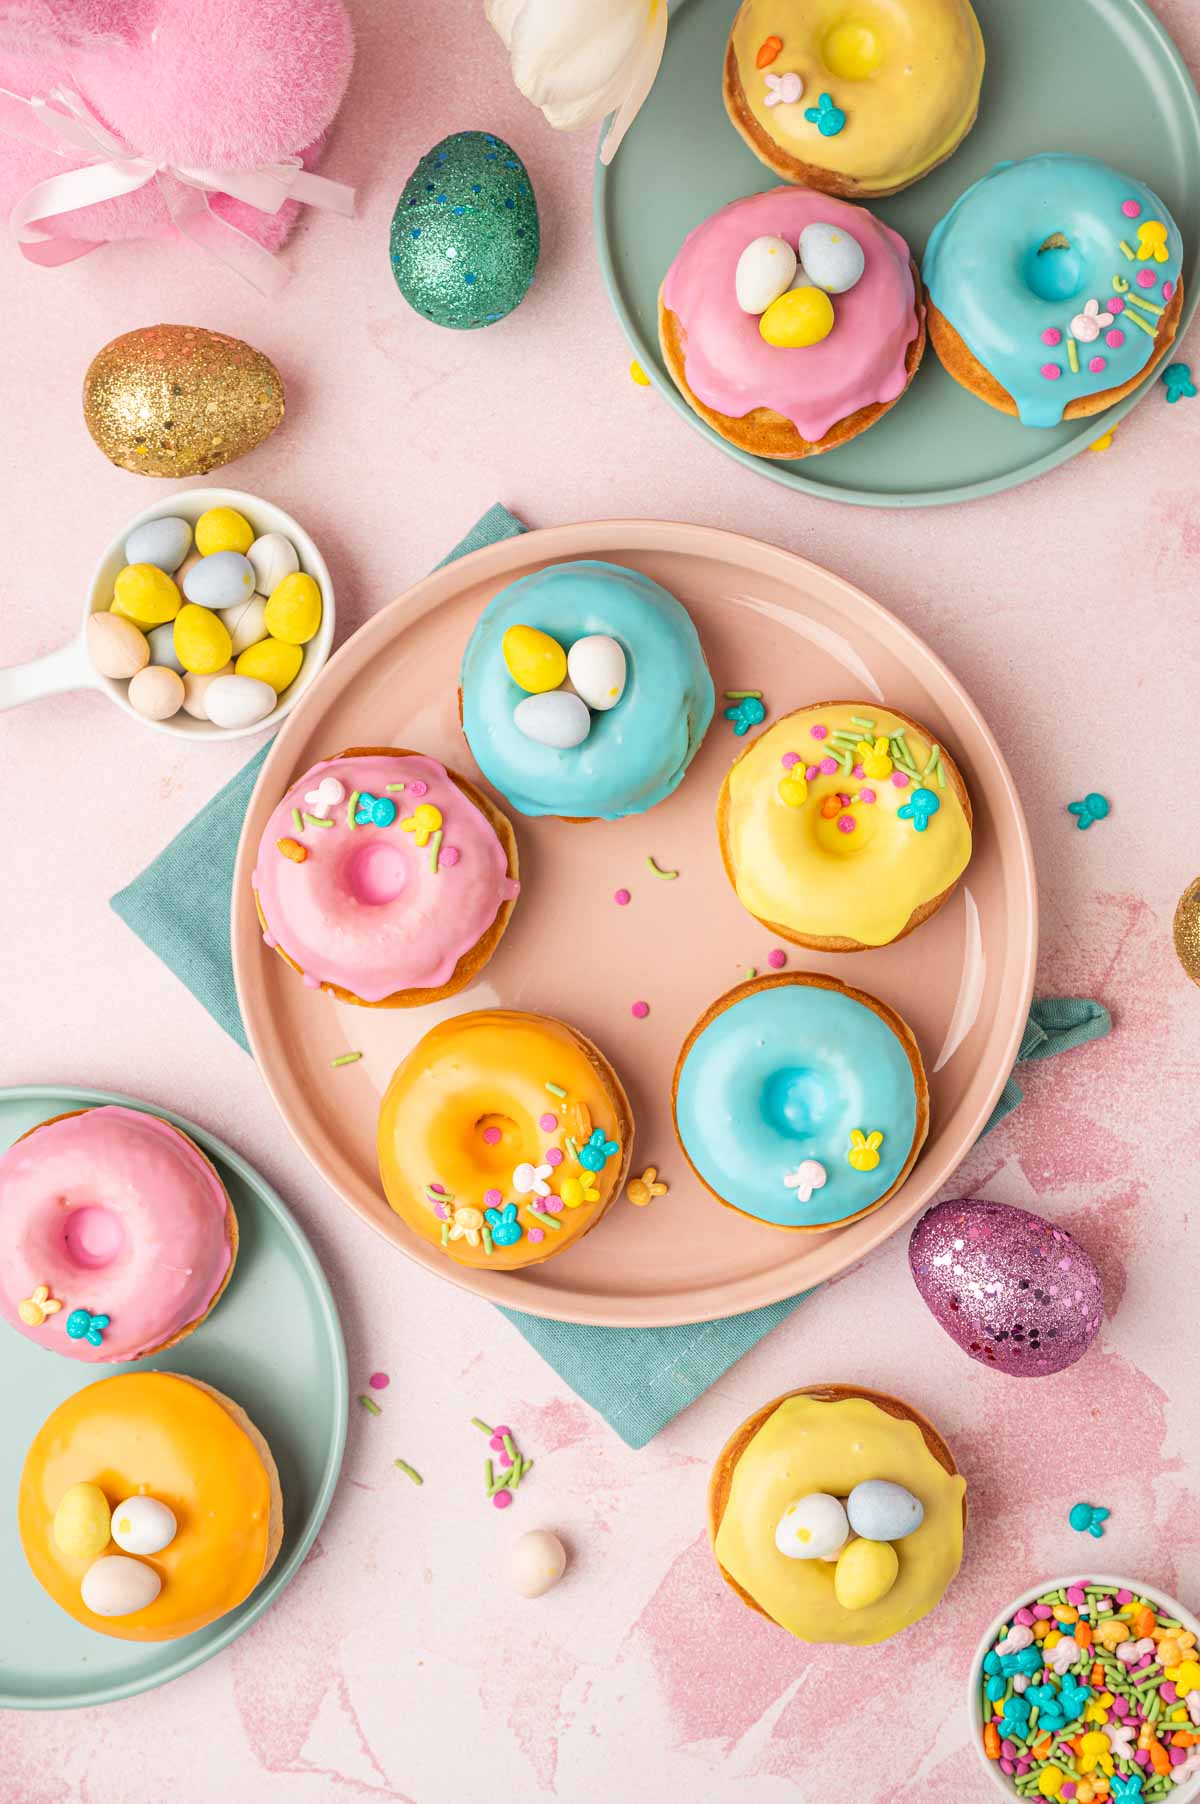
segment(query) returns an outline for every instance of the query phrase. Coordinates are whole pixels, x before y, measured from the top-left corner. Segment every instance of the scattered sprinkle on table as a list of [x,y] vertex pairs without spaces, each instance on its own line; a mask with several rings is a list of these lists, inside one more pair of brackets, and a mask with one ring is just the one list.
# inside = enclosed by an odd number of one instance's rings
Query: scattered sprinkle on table
[[619,888],[614,893],[613,899],[616,905],[623,907],[628,905],[631,900],[631,894],[629,890],[625,888]]
[[679,875],[678,870],[668,870],[658,866],[653,855],[649,855],[646,862],[651,871],[658,877],[667,880],[675,880]]
[[626,1194],[629,1201],[636,1206],[643,1207],[649,1204],[655,1197],[667,1194],[669,1189],[668,1183],[658,1179],[658,1168],[651,1165],[646,1167],[641,1177],[629,1179],[626,1188]]
[[768,956],[768,964],[774,969],[781,969],[787,964],[787,953],[781,948],[773,948]]
[[1111,448],[1118,428],[1114,426],[1089,445],[1088,449],[1093,452],[1102,452]]
[[758,974],[756,968],[752,966],[746,968],[744,975],[743,981],[750,981],[756,978]]
[[330,1061],[333,1068],[349,1065],[362,1059],[363,1055],[362,1051],[350,1051],[335,1057]]
[[380,1407],[374,1400],[365,1394],[360,1394],[357,1399],[360,1405],[372,1415],[379,1416],[382,1414]]
[[635,384],[646,387],[650,386],[650,379],[636,359],[630,362],[629,374]]
[[1079,830],[1088,830],[1094,823],[1106,818],[1110,814],[1111,805],[1108,799],[1100,792],[1090,792],[1080,801],[1071,802],[1068,806],[1068,812],[1076,817],[1076,823]]
[[1186,362],[1177,361],[1168,365],[1164,371],[1161,378],[1166,390],[1167,403],[1175,403],[1181,399],[1196,398],[1197,392],[1190,367]]
[[497,1454],[500,1471],[496,1472],[490,1457],[485,1460],[485,1493],[497,1509],[506,1509],[511,1505],[514,1493],[524,1478],[533,1468],[534,1462],[525,1460],[516,1447],[511,1428],[503,1424],[491,1427],[479,1417],[471,1417],[471,1424],[489,1436],[489,1449]]
[[377,1390],[381,1390],[386,1389],[390,1382],[389,1376],[381,1371],[371,1374],[368,1382],[371,1388]]
[[397,1458],[394,1462],[395,1468],[403,1472],[413,1482],[418,1486],[423,1485],[423,1478],[412,1466],[402,1459]]
[[639,999],[633,1002],[631,1006],[631,1013],[634,1018],[639,1019],[643,1019],[647,1017],[650,1011],[648,1002]]
[[1080,1501],[1071,1507],[1068,1518],[1070,1527],[1080,1533],[1087,1533],[1096,1538],[1102,1538],[1104,1531],[1104,1524],[1111,1513],[1107,1508],[1095,1506]]

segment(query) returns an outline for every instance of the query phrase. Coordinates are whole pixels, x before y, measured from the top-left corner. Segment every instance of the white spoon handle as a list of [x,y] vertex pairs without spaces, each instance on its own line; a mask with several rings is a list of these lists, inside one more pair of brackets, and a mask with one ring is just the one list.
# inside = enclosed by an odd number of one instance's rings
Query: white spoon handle
[[81,689],[103,687],[91,665],[82,638],[77,637],[53,652],[28,662],[0,669],[0,711],[54,694]]

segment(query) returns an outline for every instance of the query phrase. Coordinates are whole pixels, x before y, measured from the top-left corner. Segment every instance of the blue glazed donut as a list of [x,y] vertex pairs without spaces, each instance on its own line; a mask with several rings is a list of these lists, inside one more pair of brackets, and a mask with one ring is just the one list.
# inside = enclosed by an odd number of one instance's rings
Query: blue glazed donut
[[[1181,234],[1169,211],[1151,189],[1091,157],[1046,153],[998,165],[963,194],[930,234],[922,273],[931,304],[929,329],[940,358],[954,377],[988,401],[1017,413],[1023,425],[1047,428],[1067,418],[1097,412],[1156,361],[1173,338],[1180,305]],[[1005,392],[1004,398],[987,393],[962,355],[962,345]]]
[[[464,733],[477,764],[490,783],[523,815],[613,819],[642,813],[669,795],[682,779],[715,712],[714,689],[694,625],[682,605],[663,587],[633,570],[594,560],[549,566],[501,590],[483,612],[465,649],[460,676]],[[519,626],[536,629],[567,651],[579,640],[593,634],[616,640],[625,657],[625,684],[619,700],[605,711],[592,710],[586,739],[562,751],[527,736],[514,721],[515,710],[528,697],[509,672],[502,649],[506,630]]]
[[684,1044],[676,1070],[674,1105],[676,1129],[683,1151],[702,1182],[724,1203],[765,1223],[786,1228],[821,1229],[851,1221],[881,1204],[908,1175],[928,1130],[928,1091],[919,1051],[907,1024],[883,1003],[834,979],[808,974],[790,974],[741,984],[705,1015]]

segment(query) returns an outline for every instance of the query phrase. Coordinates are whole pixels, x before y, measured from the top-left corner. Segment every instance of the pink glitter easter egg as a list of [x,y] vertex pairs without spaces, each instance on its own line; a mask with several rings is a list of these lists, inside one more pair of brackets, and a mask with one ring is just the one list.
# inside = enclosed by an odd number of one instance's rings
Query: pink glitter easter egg
[[1068,1232],[1022,1208],[983,1200],[948,1200],[927,1211],[918,1222],[909,1244],[910,1268],[919,1293],[939,1324],[972,1359],[1015,1377],[1046,1376],[1070,1366],[1085,1353],[1099,1329],[1103,1314],[1102,1286],[1093,1261]]

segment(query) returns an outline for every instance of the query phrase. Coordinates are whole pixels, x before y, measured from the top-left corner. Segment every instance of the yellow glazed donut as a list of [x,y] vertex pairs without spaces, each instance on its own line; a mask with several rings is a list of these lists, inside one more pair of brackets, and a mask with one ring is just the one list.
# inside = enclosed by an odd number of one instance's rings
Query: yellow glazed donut
[[708,1507],[710,1541],[722,1576],[743,1602],[807,1643],[873,1645],[905,1629],[934,1609],[961,1565],[966,1489],[949,1449],[934,1426],[897,1398],[832,1384],[796,1391],[774,1400],[746,1420],[722,1450],[710,1480]]
[[205,1627],[242,1603],[273,1565],[283,1536],[283,1509],[277,1470],[266,1441],[237,1404],[206,1384],[176,1374],[126,1373],[96,1382],[66,1399],[46,1420],[29,1449],[20,1480],[18,1514],[22,1548],[37,1581],[72,1618],[99,1633],[132,1641],[168,1641]]
[[718,832],[725,868],[744,907],[771,931],[799,945],[822,951],[854,951],[886,945],[912,931],[946,902],[972,855],[972,810],[966,787],[952,759],[923,727],[899,711],[866,701],[817,703],[784,716],[749,745],[728,772],[717,805]]
[[381,1177],[388,1202],[414,1232],[460,1264],[506,1272],[540,1262],[570,1247],[594,1226],[623,1188],[631,1157],[634,1118],[617,1075],[597,1048],[572,1028],[550,1017],[506,1011],[479,1011],[442,1022],[427,1033],[395,1071],[382,1102],[377,1133]]
[[969,0],[743,0],[729,38],[724,71],[724,102],[733,124],[759,159],[787,180],[853,199],[890,195],[917,181],[954,152],[975,121],[985,60],[982,34]]

